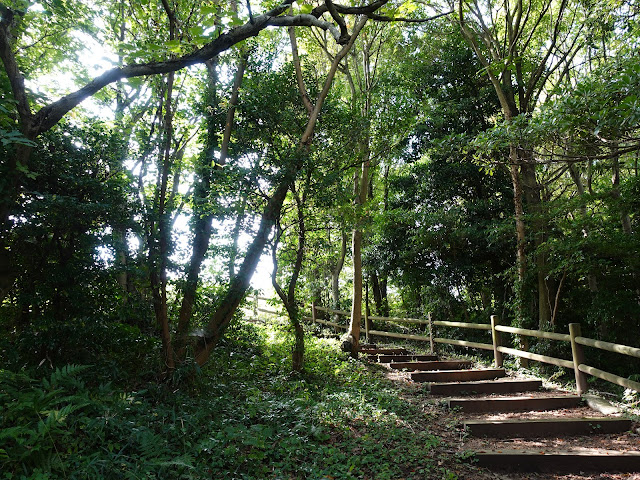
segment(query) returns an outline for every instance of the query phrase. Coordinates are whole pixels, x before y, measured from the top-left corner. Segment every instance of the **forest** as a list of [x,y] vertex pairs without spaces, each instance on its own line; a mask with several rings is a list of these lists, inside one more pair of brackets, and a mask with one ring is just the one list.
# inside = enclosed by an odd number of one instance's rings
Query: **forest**
[[[113,0],[4,0],[0,5],[0,406],[0,471],[8,478],[455,478],[456,464],[420,460],[424,449],[438,451],[438,438],[423,427],[404,451],[383,449],[404,435],[399,418],[414,411],[357,361],[362,313],[485,323],[498,314],[505,325],[563,333],[573,321],[596,339],[640,347],[640,6],[636,0],[278,0]],[[269,264],[267,276],[283,321],[246,323],[244,312],[257,288],[251,282],[259,265]],[[352,312],[348,331],[339,342],[318,338],[308,320],[311,302]],[[633,360],[608,366],[619,375],[640,381],[640,362]],[[348,429],[374,417],[378,426],[365,425],[356,442]],[[543,341],[529,348],[543,354],[554,348]]]

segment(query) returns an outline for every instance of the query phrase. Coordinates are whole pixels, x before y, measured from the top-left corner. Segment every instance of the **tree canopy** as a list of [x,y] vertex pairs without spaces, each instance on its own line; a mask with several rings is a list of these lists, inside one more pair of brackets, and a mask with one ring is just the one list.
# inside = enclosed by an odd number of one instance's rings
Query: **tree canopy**
[[[153,3],[64,0],[13,0],[0,7],[0,54],[4,66],[0,77],[0,276],[2,337],[15,362],[102,361],[118,349],[119,335],[135,337],[157,353],[156,373],[165,379],[201,369],[238,315],[261,257],[274,262],[272,281],[300,343],[304,336],[303,311],[313,300],[353,310],[348,349],[356,354],[362,307],[382,314],[439,312],[443,317],[483,319],[496,312],[515,324],[552,330],[586,317],[602,339],[614,341],[639,323],[638,163],[640,118],[637,4],[623,1],[592,4],[567,0],[422,2],[393,0],[341,4],[330,0],[314,2],[228,2],[168,0]],[[297,369],[303,369],[301,342]],[[108,341],[88,344],[89,337]]]

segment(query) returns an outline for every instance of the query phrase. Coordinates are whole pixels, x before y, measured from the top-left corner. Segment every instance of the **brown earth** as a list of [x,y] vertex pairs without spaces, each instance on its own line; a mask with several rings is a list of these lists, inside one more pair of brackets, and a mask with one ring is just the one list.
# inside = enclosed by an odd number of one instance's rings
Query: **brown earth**
[[[473,419],[534,419],[532,418],[615,416],[602,414],[586,406],[574,409],[564,409],[545,412],[517,412],[486,414],[466,414],[449,410],[443,402],[445,397],[431,396],[426,385],[410,381],[408,372],[392,370],[384,366],[379,366],[383,371],[385,376],[396,384],[402,397],[420,408],[428,421],[426,427],[431,433],[440,437],[444,442],[434,451],[438,465],[456,473],[461,480],[505,480],[509,479],[536,480],[550,479],[563,480],[609,480],[632,479],[640,480],[640,473],[581,473],[577,464],[575,474],[532,473],[503,471],[497,472],[473,465],[471,451],[510,449],[535,450],[550,452],[558,449],[593,448],[623,451],[640,451],[640,424],[634,423],[630,432],[619,434],[562,437],[539,439],[512,438],[506,439],[472,438],[463,431],[463,421]],[[563,392],[556,389],[549,388],[544,391],[535,393],[536,396],[547,396],[570,392]],[[637,417],[640,413],[633,410],[629,412]],[[533,395],[529,392],[521,395]]]

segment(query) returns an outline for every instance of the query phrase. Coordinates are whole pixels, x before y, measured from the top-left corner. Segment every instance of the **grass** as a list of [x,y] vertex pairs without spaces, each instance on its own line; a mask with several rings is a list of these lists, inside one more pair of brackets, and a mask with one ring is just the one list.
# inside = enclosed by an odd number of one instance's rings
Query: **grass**
[[245,479],[393,479],[456,478],[456,474],[437,464],[435,451],[441,441],[428,430],[430,414],[402,396],[378,367],[365,365],[338,352],[338,341],[307,336],[306,368],[304,374],[290,374],[290,336],[284,326],[236,323],[190,387],[172,388],[165,384],[149,383],[128,391],[83,381],[92,377],[92,367],[67,367],[42,378],[0,370],[0,479],[106,478]]

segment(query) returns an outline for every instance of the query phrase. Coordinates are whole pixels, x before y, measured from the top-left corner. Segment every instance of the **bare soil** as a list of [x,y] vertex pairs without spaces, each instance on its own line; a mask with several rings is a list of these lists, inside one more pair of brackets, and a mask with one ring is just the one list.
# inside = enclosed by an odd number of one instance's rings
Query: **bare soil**
[[[444,403],[444,397],[431,396],[426,385],[410,381],[408,372],[392,370],[387,367],[384,375],[397,385],[402,396],[408,401],[420,407],[428,423],[425,427],[432,433],[444,440],[435,452],[438,465],[456,473],[461,480],[502,480],[513,479],[536,480],[550,479],[575,480],[586,480],[605,479],[609,480],[632,479],[640,480],[640,473],[607,473],[599,474],[581,473],[579,464],[574,474],[533,473],[504,471],[498,472],[474,466],[471,451],[511,449],[544,451],[549,453],[560,450],[599,449],[622,451],[640,451],[640,424],[634,423],[630,432],[619,434],[557,437],[551,438],[506,438],[502,439],[488,438],[473,438],[466,434],[463,428],[463,421],[474,419],[496,420],[515,419],[601,417],[626,416],[623,412],[616,414],[605,415],[586,406],[573,409],[565,409],[542,412],[519,412],[480,414],[467,414],[449,410]],[[521,394],[510,394],[507,396],[552,396],[572,393],[555,389],[547,389],[540,392],[529,392]],[[640,412],[630,412],[637,416]],[[488,395],[477,395],[477,397],[485,397]]]

